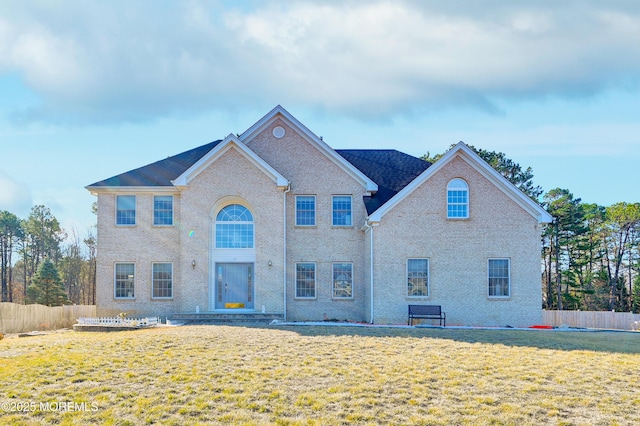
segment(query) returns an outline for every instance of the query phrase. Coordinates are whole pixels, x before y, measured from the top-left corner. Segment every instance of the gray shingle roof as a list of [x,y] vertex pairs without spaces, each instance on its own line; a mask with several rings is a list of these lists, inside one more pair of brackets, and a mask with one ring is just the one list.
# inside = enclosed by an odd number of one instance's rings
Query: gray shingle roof
[[173,186],[171,181],[178,177],[222,141],[218,140],[176,155],[112,177],[89,185],[88,187],[128,187],[149,186],[154,187]]
[[[363,198],[368,213],[372,213],[390,199],[431,165],[431,163],[396,150],[336,150],[337,153],[378,185],[378,191],[372,196]],[[172,181],[182,174],[222,141],[218,140],[150,164],[89,185],[88,188],[97,187],[173,187]]]
[[372,213],[394,196],[398,192],[412,181],[429,167],[431,163],[396,150],[337,150],[335,151],[378,185],[378,190],[372,197],[363,197],[368,214]]

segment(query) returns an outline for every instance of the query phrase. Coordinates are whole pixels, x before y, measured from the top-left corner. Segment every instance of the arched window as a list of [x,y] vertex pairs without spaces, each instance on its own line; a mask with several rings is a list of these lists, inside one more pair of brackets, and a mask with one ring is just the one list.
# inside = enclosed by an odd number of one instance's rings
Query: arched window
[[469,217],[469,192],[467,183],[463,180],[459,178],[450,180],[447,186],[447,217],[457,219]]
[[245,207],[238,204],[233,204],[222,208],[216,217],[216,248],[254,248],[254,227],[252,213]]

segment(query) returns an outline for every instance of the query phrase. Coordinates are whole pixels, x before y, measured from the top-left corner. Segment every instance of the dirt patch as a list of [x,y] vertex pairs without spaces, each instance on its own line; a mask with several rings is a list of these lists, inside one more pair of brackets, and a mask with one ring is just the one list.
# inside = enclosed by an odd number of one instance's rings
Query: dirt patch
[[35,330],[30,332],[22,333],[10,333],[4,334],[4,339],[9,339],[21,337],[26,337],[39,336],[53,334],[58,334],[67,333],[73,331],[73,330],[66,328],[62,328],[64,329],[52,330],[41,331]]

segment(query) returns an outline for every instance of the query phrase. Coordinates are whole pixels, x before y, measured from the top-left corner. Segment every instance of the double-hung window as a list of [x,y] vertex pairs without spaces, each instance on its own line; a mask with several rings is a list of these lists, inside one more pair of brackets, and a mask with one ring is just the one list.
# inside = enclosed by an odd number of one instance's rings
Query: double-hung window
[[296,263],[296,298],[316,298],[316,267],[315,263],[303,262],[299,263]]
[[173,196],[154,196],[154,203],[153,224],[157,226],[169,226],[173,225]]
[[152,263],[152,298],[173,298],[172,263]]
[[353,263],[333,263],[332,267],[333,283],[333,290],[332,294],[334,299],[340,299],[353,298]]
[[332,196],[332,222],[333,226],[352,226],[352,200],[351,196]]
[[488,259],[488,293],[489,297],[510,297],[510,260],[507,258],[501,258],[497,259]]
[[116,225],[136,225],[136,195],[116,195]]
[[407,259],[407,293],[408,297],[429,297],[429,259],[423,258]]
[[132,263],[115,263],[115,270],[114,297],[118,299],[133,299],[135,296],[135,265]]
[[316,200],[315,196],[309,195],[297,195],[296,198],[296,226],[316,226],[316,211],[315,213],[316,205]]
[[465,219],[469,217],[469,191],[467,183],[463,180],[459,178],[450,180],[447,186],[447,218],[452,219]]

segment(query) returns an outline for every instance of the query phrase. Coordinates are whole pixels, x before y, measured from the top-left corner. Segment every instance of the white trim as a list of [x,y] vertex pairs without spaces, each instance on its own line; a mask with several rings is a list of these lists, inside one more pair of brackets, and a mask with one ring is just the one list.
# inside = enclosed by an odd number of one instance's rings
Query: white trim
[[290,127],[296,130],[299,135],[321,152],[334,163],[363,186],[368,192],[376,192],[378,188],[377,184],[337,153],[327,144],[281,106],[278,105],[239,136],[239,140],[246,144],[257,135],[278,119],[282,120]]
[[239,141],[237,137],[232,134],[230,134],[221,142],[172,182],[176,187],[181,188],[186,187],[188,183],[206,169],[229,150],[234,149],[276,183],[277,187],[287,187],[289,183],[287,179],[267,163],[243,143]]
[[[254,297],[255,295],[255,266],[257,263],[257,255],[255,229],[255,213],[250,203],[246,200],[237,196],[225,196],[216,200],[209,212],[209,250],[208,254],[209,270],[208,278],[209,282],[209,311],[216,311],[217,274],[216,263],[252,263],[254,266]],[[253,248],[216,248],[216,219],[219,212],[226,207],[233,204],[238,204],[248,209],[254,219],[252,223],[254,224],[253,235]]]
[[232,263],[236,262],[243,263],[247,263],[256,262],[257,257],[256,254],[256,249],[245,248],[241,249],[227,248],[229,249],[219,248],[215,248],[215,240],[213,243],[213,247],[211,252],[211,256],[216,262],[223,263]]
[[[465,220],[470,218],[470,202],[469,185],[466,180],[460,177],[453,177],[447,184],[445,198],[446,196],[447,216],[447,220]],[[449,202],[449,191],[463,191],[462,188],[456,188],[451,184],[457,181],[464,183],[464,191],[466,194],[466,202],[462,203],[454,202]],[[450,216],[449,209],[450,206],[460,206],[465,205],[465,216]]]
[[489,165],[463,142],[459,142],[456,146],[451,149],[441,158],[428,168],[383,205],[374,212],[368,218],[368,222],[373,223],[380,222],[384,215],[406,198],[414,191],[439,171],[455,158],[460,157],[477,171],[491,182],[513,201],[526,211],[540,223],[551,223],[552,217],[548,212],[526,195]]
[[245,198],[235,195],[226,195],[217,199],[214,203],[209,212],[209,216],[211,220],[215,223],[217,216],[221,210],[227,206],[234,204],[238,204],[243,206],[249,210],[252,216],[255,216],[254,212],[253,207]]
[[94,195],[109,193],[143,193],[164,194],[169,194],[176,195],[180,193],[178,189],[172,186],[101,186],[86,186],[85,189],[89,190],[93,196]]

